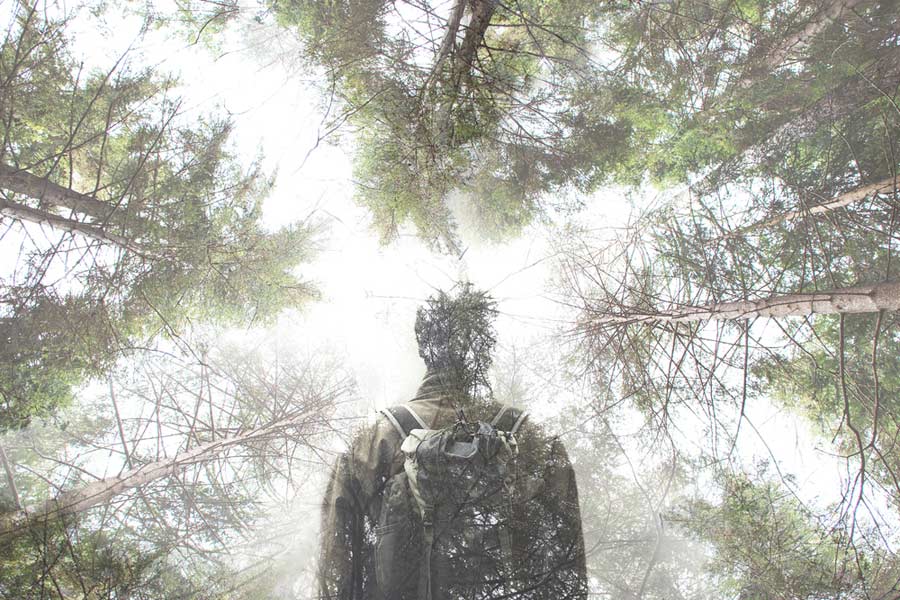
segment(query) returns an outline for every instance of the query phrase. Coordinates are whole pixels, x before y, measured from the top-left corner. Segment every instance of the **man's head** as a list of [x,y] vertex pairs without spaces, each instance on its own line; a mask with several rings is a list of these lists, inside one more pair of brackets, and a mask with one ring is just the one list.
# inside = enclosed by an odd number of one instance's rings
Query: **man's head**
[[441,290],[418,309],[415,328],[419,351],[430,372],[440,373],[446,378],[445,383],[464,395],[473,397],[488,389],[487,373],[492,362],[492,353],[496,340],[493,321],[497,313],[495,301],[485,292],[473,290],[471,283],[461,283],[455,296]]

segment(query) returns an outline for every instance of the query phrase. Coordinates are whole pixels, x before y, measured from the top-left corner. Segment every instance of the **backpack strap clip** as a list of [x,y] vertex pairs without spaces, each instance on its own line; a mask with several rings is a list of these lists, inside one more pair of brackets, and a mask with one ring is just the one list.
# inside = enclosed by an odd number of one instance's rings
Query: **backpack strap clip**
[[521,409],[505,404],[500,410],[491,422],[492,426],[501,431],[505,431],[514,435],[528,417],[528,413]]
[[[395,406],[381,409],[377,412],[385,416],[402,438],[406,438],[413,429],[429,429],[429,427],[421,417],[407,404],[401,404]],[[528,412],[505,403],[489,424],[497,429],[514,435],[528,417]]]
[[411,407],[405,404],[402,404],[378,410],[380,414],[384,415],[400,435],[401,439],[405,439],[413,429],[430,429],[424,421]]

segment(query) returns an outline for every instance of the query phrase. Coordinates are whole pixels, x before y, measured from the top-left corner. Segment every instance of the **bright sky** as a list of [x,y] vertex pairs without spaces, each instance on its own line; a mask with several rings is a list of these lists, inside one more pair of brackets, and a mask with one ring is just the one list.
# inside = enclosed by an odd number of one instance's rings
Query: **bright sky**
[[[215,58],[205,48],[153,35],[136,48],[160,69],[181,73],[187,118],[217,110],[231,115],[235,123],[234,140],[247,160],[252,160],[262,148],[267,169],[278,172],[276,189],[265,205],[264,219],[272,229],[311,216],[326,223],[323,249],[312,264],[300,266],[300,273],[316,282],[324,297],[299,315],[286,315],[278,325],[278,335],[323,339],[343,351],[359,377],[360,389],[375,406],[397,402],[415,388],[423,370],[412,333],[415,308],[435,290],[448,287],[458,280],[467,278],[478,287],[488,289],[500,301],[499,337],[503,345],[523,344],[554,326],[559,307],[546,295],[546,281],[553,271],[551,233],[537,226],[520,238],[501,245],[486,243],[461,220],[464,258],[434,255],[410,233],[386,248],[368,226],[368,214],[354,203],[350,156],[341,148],[322,141],[317,144],[322,117],[319,96],[300,73],[290,73],[283,61],[272,61],[271,54],[279,48],[278,31],[260,28],[232,32],[220,44],[229,51]],[[140,23],[134,19],[117,24],[109,37],[86,30],[77,37],[79,50],[89,56],[111,58],[135,40]],[[595,203],[593,207],[620,209],[626,205],[610,197],[611,202]],[[111,47],[116,50],[98,53],[98,49]]]

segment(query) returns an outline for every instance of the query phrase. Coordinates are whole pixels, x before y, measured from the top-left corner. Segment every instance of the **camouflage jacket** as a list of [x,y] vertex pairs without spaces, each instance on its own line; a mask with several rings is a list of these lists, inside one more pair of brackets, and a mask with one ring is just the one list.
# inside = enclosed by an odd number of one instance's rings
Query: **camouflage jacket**
[[[584,549],[575,476],[563,445],[558,439],[546,435],[541,427],[526,420],[516,435],[519,447],[517,485],[526,499],[517,504],[512,537],[512,554],[517,573],[515,585],[494,585],[464,592],[451,590],[454,578],[447,574],[439,588],[434,590],[433,600],[456,598],[510,598],[560,600],[568,598],[585,599],[587,595]],[[320,598],[340,600],[407,600],[408,596],[386,598],[379,588],[376,560],[377,528],[385,487],[393,475],[403,470],[404,455],[399,449],[402,441],[393,425],[380,414],[377,421],[357,434],[349,450],[338,458],[324,497],[318,577]],[[427,376],[410,406],[434,429],[454,424],[457,415],[433,376]],[[498,403],[464,407],[469,420],[490,421],[501,407]],[[414,553],[408,561],[414,564],[421,556]],[[465,569],[477,568],[477,563],[472,567],[458,563]]]

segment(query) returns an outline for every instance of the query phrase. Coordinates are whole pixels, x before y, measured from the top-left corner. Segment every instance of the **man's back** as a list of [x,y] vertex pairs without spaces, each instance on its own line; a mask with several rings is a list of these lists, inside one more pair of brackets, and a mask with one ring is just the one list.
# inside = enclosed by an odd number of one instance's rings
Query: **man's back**
[[[491,541],[471,526],[439,530],[430,572],[432,600],[456,598],[585,598],[587,594],[583,544],[575,478],[562,443],[546,436],[540,427],[524,420],[515,435],[519,455],[512,465],[515,484],[503,522],[493,529],[509,534],[511,560],[501,570],[492,559],[501,538]],[[411,600],[422,597],[424,550],[422,526],[403,475],[405,455],[400,449],[403,438],[392,421],[382,415],[375,424],[359,433],[350,450],[337,463],[325,500],[319,587],[325,598]],[[458,414],[433,377],[426,378],[416,397],[407,403],[430,429],[441,429],[455,424]],[[466,403],[464,413],[469,422],[491,422],[503,406],[494,402]],[[391,498],[395,505],[410,504],[405,509],[409,519],[384,521]]]

